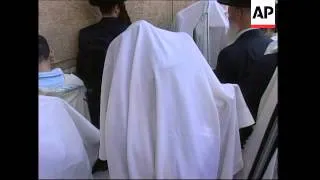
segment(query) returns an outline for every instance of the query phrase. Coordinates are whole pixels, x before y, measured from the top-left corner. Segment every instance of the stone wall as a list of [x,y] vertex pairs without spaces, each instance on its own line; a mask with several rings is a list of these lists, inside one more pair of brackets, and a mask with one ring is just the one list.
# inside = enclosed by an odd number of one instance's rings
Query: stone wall
[[[76,57],[78,49],[78,33],[80,29],[96,22],[100,20],[100,14],[97,8],[90,6],[87,0],[39,0],[39,33],[47,38],[48,42],[54,53],[54,66],[63,68],[67,72],[73,72],[75,69],[76,61]],[[126,3],[127,10],[130,17],[133,22],[142,19],[146,20],[155,25],[161,28],[168,29],[170,28],[175,15],[181,9],[186,7],[197,0],[127,0]]]

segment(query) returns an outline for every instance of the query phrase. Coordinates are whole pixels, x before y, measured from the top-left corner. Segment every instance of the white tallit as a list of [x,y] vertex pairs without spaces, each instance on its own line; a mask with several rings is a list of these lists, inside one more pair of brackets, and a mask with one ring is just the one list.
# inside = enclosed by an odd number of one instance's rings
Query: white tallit
[[215,69],[217,63],[217,59],[220,51],[227,46],[228,42],[227,32],[229,27],[229,23],[226,14],[226,10],[215,0],[206,1],[208,0],[202,0],[192,4],[188,7],[179,11],[176,15],[174,31],[179,32],[185,32],[189,34],[195,41],[198,47],[208,62],[212,69]]
[[67,95],[66,95],[62,98],[65,100],[81,114],[87,119],[90,121],[90,115],[88,105],[86,98],[86,92],[87,90],[82,80],[76,76],[72,74],[65,74],[65,84],[67,85],[78,86],[81,88],[78,88],[73,91]]
[[185,33],[177,33],[163,30],[155,27],[145,21],[137,21],[130,26],[123,33],[113,40],[108,49],[105,64],[102,83],[100,126],[101,140],[99,156],[102,160],[108,160],[110,178],[207,178],[211,179],[222,178],[232,178],[237,171],[242,168],[242,162],[239,132],[239,128],[252,125],[254,121],[246,105],[238,86],[229,84],[221,85],[203,56],[190,36]]
[[[276,68],[274,73],[260,101],[259,107],[257,115],[257,123],[255,124],[253,132],[249,138],[243,151],[244,167],[240,173],[236,175],[236,178],[243,179],[247,179],[252,168],[256,157],[258,153],[260,145],[265,134],[273,112],[278,102],[278,72]],[[271,179],[277,176],[277,150],[273,156],[263,177],[267,179]],[[278,42],[273,40],[268,46],[265,52],[265,55],[274,53],[278,52]]]
[[203,14],[203,13],[207,12],[208,5],[208,1],[198,1],[183,9],[178,12],[175,17],[175,22],[174,26],[173,31],[180,32],[185,32],[188,34],[192,37],[193,36],[193,32],[200,19]]
[[[266,121],[263,119],[269,118],[270,120],[270,115],[271,115],[275,107],[278,102],[278,95],[277,97],[278,91],[278,72],[277,67],[276,69],[271,80],[264,94],[261,99],[257,117],[258,117],[260,121]],[[263,179],[277,179],[278,177],[278,170],[277,172],[278,166],[278,161],[277,163],[278,157],[278,152],[276,149],[276,151],[272,157],[271,161],[270,161],[265,173],[264,172]],[[262,127],[259,128],[257,124],[256,131],[260,131]]]
[[[244,167],[240,173],[236,175],[236,179],[244,179],[248,178],[250,171],[252,167],[257,154],[264,135],[268,126],[271,116],[276,105],[278,101],[277,92],[278,94],[277,77],[278,79],[277,73],[277,69],[276,69],[272,78],[260,102],[257,118],[257,122],[254,128],[253,132],[247,142],[245,148],[243,152],[244,163]],[[277,150],[273,156],[263,177],[267,179],[273,179],[277,174]]]
[[39,94],[42,95],[59,97],[63,99],[67,102],[81,114],[88,120],[90,121],[90,116],[88,106],[86,99],[86,88],[82,80],[76,76],[72,74],[64,74],[64,83],[62,87],[54,88],[39,88]]
[[79,113],[63,100],[57,97],[39,96],[39,173],[39,179],[85,179],[92,178],[91,167],[98,156],[99,144],[99,131]]

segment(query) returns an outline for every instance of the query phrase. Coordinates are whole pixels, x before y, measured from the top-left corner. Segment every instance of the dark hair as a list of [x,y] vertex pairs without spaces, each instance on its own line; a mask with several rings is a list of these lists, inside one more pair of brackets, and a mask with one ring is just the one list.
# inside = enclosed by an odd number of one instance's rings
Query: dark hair
[[124,23],[130,25],[131,23],[131,21],[126,9],[125,4],[124,2],[109,2],[105,4],[100,4],[99,7],[102,14],[108,14],[112,13],[113,9],[117,6],[119,7],[120,11],[119,17],[118,18]]
[[38,53],[39,57],[38,55],[39,60],[38,58],[39,63],[40,63],[45,60],[48,60],[50,52],[49,46],[47,41],[43,36],[39,35],[38,40]]
[[120,11],[119,18],[122,22],[128,24],[126,25],[131,25],[131,20],[126,9],[126,7],[124,3],[120,3],[119,5]]
[[121,3],[117,2],[109,2],[111,3],[101,4],[99,7],[99,8],[102,14],[108,14],[112,13],[113,9],[117,6],[115,5],[119,5],[119,7]]

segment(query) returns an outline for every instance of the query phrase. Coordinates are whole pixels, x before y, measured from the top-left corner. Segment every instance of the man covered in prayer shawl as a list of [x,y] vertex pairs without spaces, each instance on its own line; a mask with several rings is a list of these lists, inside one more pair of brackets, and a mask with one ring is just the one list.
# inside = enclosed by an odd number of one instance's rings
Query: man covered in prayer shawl
[[110,179],[119,178],[123,179],[132,178],[155,178],[159,179],[174,178],[180,178],[231,179],[243,166],[239,133],[239,128],[250,126],[254,123],[253,119],[246,105],[238,86],[231,84],[221,84],[212,71],[209,65],[190,36],[185,33],[172,32],[157,28],[145,21],[137,21],[111,42],[107,54],[104,68],[101,95],[100,131],[101,135],[99,157],[103,160],[108,160]]
[[85,99],[86,88],[83,83],[81,79],[76,76],[72,74],[64,74],[62,70],[58,68],[51,69],[51,61],[52,55],[50,58],[50,48],[47,41],[43,36],[39,35],[38,40],[38,49],[39,55],[38,59],[39,71],[38,75],[39,87],[39,94],[43,95],[60,97],[65,100],[80,113],[87,119],[90,121],[90,116],[88,107],[87,103]]
[[227,46],[227,31],[229,27],[228,20],[226,14],[226,10],[215,0],[201,0],[184,9],[180,10],[176,15],[175,22],[174,31],[181,32],[185,32],[189,34],[194,40],[200,50],[208,62],[212,69],[216,68],[218,54],[223,48]]
[[63,100],[56,97],[45,96],[39,95],[39,127],[38,132],[39,136],[39,179],[92,179],[91,168],[98,155],[99,145],[99,131],[79,113]]

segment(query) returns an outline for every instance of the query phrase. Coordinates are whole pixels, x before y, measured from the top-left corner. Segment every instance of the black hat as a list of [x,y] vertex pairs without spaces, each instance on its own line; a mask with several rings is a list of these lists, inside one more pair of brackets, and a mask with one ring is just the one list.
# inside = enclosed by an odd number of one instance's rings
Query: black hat
[[219,3],[222,4],[230,6],[239,7],[246,8],[250,8],[251,6],[251,0],[218,0]]
[[111,4],[122,3],[126,1],[127,0],[89,0],[89,3],[93,6],[101,6]]

